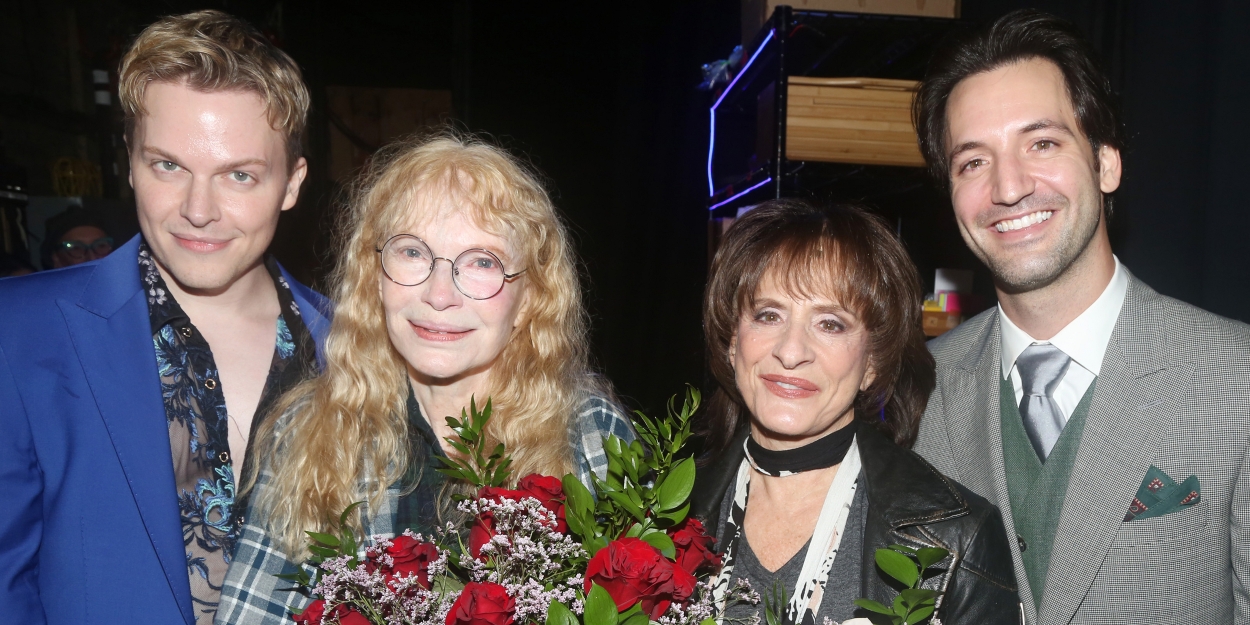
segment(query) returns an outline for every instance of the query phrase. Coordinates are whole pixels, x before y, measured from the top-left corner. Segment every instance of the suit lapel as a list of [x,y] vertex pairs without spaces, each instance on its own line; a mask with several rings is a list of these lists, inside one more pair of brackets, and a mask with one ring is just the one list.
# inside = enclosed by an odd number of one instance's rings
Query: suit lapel
[[951,439],[964,485],[985,496],[998,506],[1008,533],[1013,564],[1028,622],[1036,622],[1037,618],[1016,536],[1014,520],[1007,487],[1001,428],[999,388],[1001,339],[998,311],[994,311],[973,347],[958,367],[952,368],[949,382],[953,392],[944,389],[944,394],[955,399],[946,407]]
[[331,306],[328,300],[323,296],[295,280],[284,268],[278,265],[282,275],[291,289],[292,296],[298,307],[300,316],[313,339],[316,346],[317,361],[319,365],[324,364],[323,344],[331,323]]
[[1044,598],[1039,609],[1042,624],[1069,624],[1102,565],[1131,501],[1177,415],[1177,403],[1192,383],[1194,363],[1168,363],[1162,348],[1165,338],[1149,308],[1151,298],[1156,296],[1150,289],[1130,276],[1130,284],[1124,305],[1108,346],[1073,468],[1054,543]]
[[187,569],[167,425],[151,335],[146,298],[138,276],[137,237],[100,262],[78,301],[58,300],[87,381],[133,495],[137,509],[177,602],[188,625],[194,622]]

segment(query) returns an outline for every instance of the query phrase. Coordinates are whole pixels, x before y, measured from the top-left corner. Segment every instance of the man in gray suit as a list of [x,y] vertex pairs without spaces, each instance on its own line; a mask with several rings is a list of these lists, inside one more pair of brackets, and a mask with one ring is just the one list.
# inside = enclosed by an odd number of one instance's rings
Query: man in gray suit
[[937,363],[937,381],[914,448],[939,469],[999,505],[1008,531],[1017,534],[1012,549],[1026,621],[1046,625],[1085,623],[1250,624],[1250,328],[1159,294],[1131,274],[1112,253],[1105,224],[1111,210],[1107,196],[1120,185],[1122,134],[1109,83],[1073,26],[1046,14],[1015,12],[938,52],[916,99],[915,116],[922,150],[935,176],[948,186],[962,237],[993,274],[1000,304],[929,343]]

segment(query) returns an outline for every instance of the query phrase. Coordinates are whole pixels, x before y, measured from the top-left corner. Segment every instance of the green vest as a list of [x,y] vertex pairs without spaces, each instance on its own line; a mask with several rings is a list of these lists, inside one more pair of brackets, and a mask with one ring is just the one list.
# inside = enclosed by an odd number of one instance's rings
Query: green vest
[[1000,377],[1000,411],[1006,481],[1017,535],[1022,541],[1021,556],[1034,596],[1035,605],[1039,605],[1045,586],[1052,548],[1073,465],[1097,380],[1093,382],[1073,412],[1045,463],[1039,459],[1026,434],[1011,381]]

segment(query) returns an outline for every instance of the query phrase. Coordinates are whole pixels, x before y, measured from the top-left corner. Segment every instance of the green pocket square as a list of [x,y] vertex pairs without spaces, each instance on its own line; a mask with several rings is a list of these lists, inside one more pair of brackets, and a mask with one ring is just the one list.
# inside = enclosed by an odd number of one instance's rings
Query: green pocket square
[[1201,495],[1199,480],[1196,476],[1191,475],[1179,484],[1157,467],[1152,465],[1149,469],[1125,517],[1125,522],[1161,516],[1192,506],[1200,501]]

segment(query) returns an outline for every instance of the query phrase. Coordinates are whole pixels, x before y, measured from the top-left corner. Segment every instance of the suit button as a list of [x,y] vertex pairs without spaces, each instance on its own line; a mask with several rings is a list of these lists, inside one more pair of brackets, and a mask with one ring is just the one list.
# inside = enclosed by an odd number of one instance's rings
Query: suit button
[[1020,552],[1024,553],[1027,549],[1027,544],[1021,535],[1017,534],[1017,539]]

